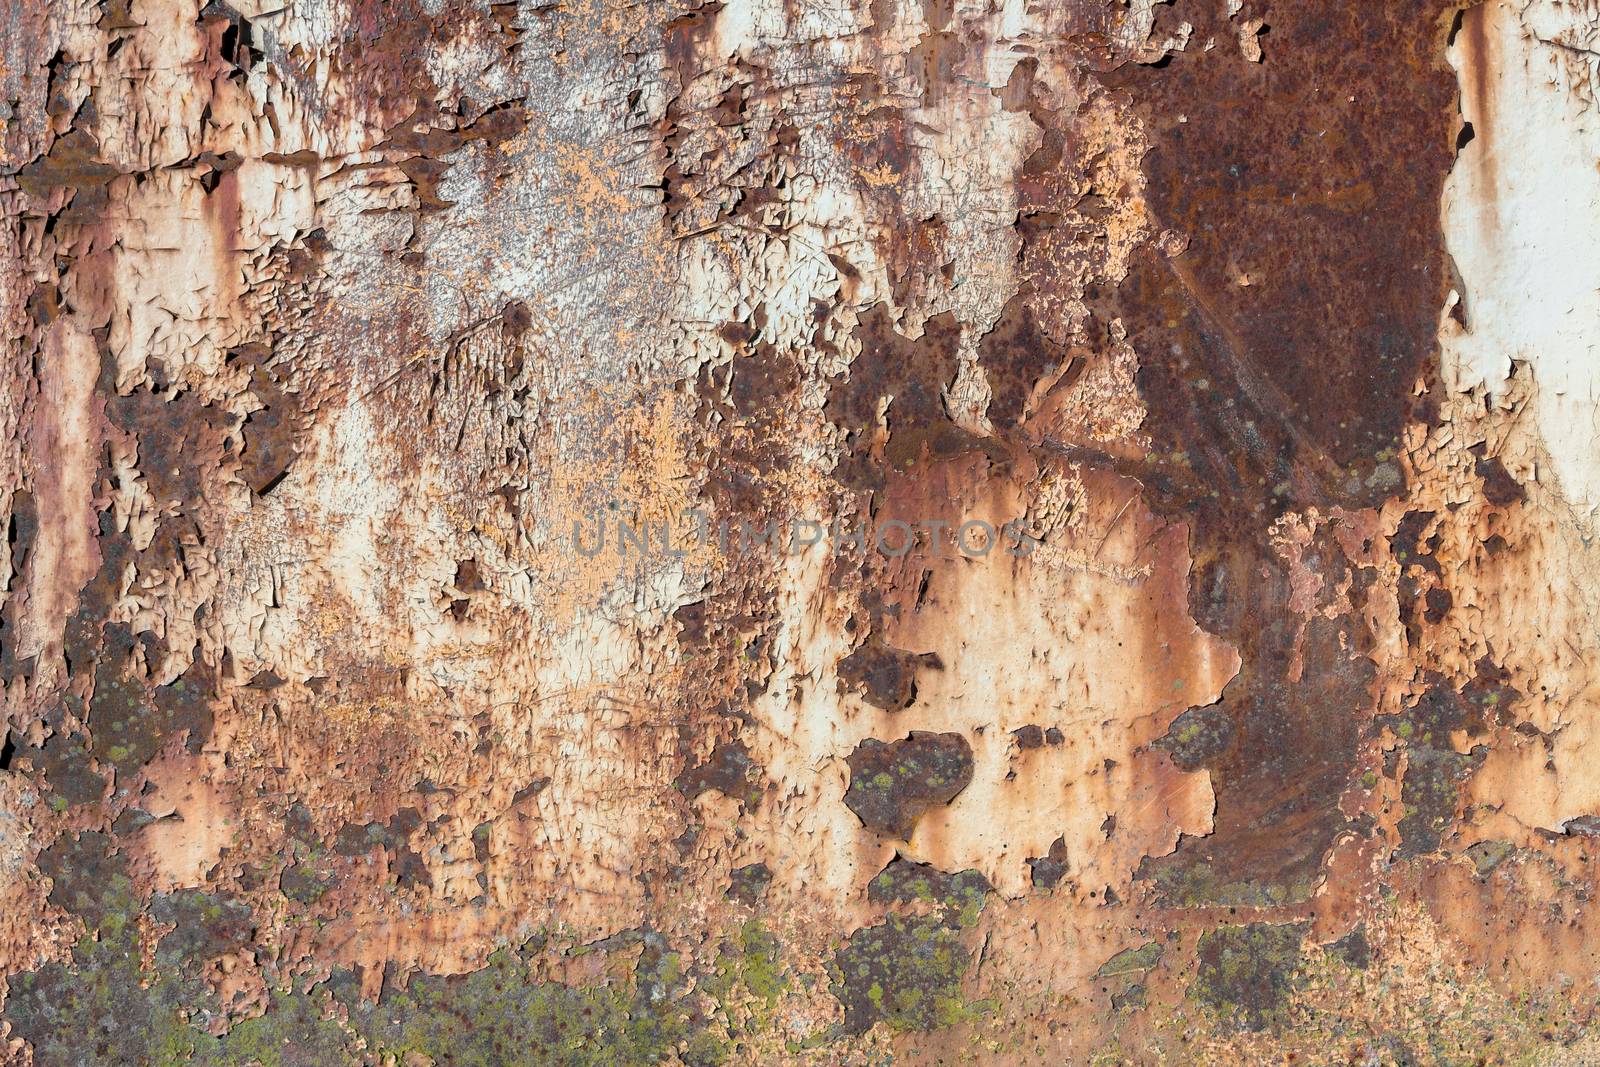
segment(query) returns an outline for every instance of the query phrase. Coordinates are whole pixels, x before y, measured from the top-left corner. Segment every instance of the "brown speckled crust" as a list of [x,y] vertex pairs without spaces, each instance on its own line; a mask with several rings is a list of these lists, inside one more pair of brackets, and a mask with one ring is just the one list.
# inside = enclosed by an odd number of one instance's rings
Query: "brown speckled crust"
[[[1040,0],[752,1],[16,0],[0,42],[0,519],[0,687],[0,1063],[274,1065],[1596,1063],[1600,933],[1589,916],[1600,827],[1592,383],[1571,339],[1600,331],[1581,292],[1546,308],[1529,253],[1594,230],[1595,0]],[[1554,197],[1529,159],[1576,176]]]

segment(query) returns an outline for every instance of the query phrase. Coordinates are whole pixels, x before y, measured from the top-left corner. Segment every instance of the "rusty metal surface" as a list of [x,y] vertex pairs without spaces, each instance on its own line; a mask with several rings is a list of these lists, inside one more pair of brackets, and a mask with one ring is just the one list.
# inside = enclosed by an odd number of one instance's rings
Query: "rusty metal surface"
[[1600,11],[1593,0],[1169,0],[714,2],[16,0],[0,44],[0,303],[8,328],[0,388],[0,670],[8,730],[0,764],[0,1031],[4,1063],[229,1065],[1591,1063],[1600,948],[1589,912],[1600,811],[1595,442]]

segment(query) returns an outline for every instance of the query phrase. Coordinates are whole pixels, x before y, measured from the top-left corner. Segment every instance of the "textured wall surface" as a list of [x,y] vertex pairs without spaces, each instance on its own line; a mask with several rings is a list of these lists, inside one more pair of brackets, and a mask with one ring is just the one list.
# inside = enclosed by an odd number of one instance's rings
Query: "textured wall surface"
[[1600,816],[1600,0],[211,0],[8,0],[0,43],[0,519],[0,676],[9,728],[0,766],[0,1061],[22,1065],[1203,1064],[1600,1064],[1600,918],[1591,911]]

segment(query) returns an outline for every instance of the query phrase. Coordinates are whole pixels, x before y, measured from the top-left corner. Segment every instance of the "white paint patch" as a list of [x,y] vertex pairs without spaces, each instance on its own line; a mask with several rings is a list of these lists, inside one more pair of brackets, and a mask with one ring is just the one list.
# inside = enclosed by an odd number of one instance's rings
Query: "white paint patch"
[[1466,328],[1447,319],[1441,335],[1444,380],[1455,389],[1499,392],[1515,360],[1529,363],[1537,392],[1533,410],[1557,484],[1586,527],[1600,501],[1600,420],[1596,420],[1600,393],[1600,192],[1600,119],[1594,92],[1598,55],[1589,49],[1597,24],[1596,0],[1573,4],[1533,0],[1524,3],[1494,2],[1470,10],[1448,53],[1461,81],[1463,117],[1474,129],[1446,185],[1442,206],[1445,235],[1465,289]]

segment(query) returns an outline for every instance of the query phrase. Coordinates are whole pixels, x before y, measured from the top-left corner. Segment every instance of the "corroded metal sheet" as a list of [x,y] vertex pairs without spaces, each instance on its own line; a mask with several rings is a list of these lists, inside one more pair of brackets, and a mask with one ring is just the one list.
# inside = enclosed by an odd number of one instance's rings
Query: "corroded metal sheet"
[[1600,7],[1595,0],[1006,0],[537,0],[13,0],[0,41],[0,298],[8,343],[0,379],[0,671],[8,730],[0,762],[0,1044],[5,1063],[283,1065],[1593,1063],[1600,938],[1589,912],[1600,811],[1600,565],[1595,562],[1600,396]]

